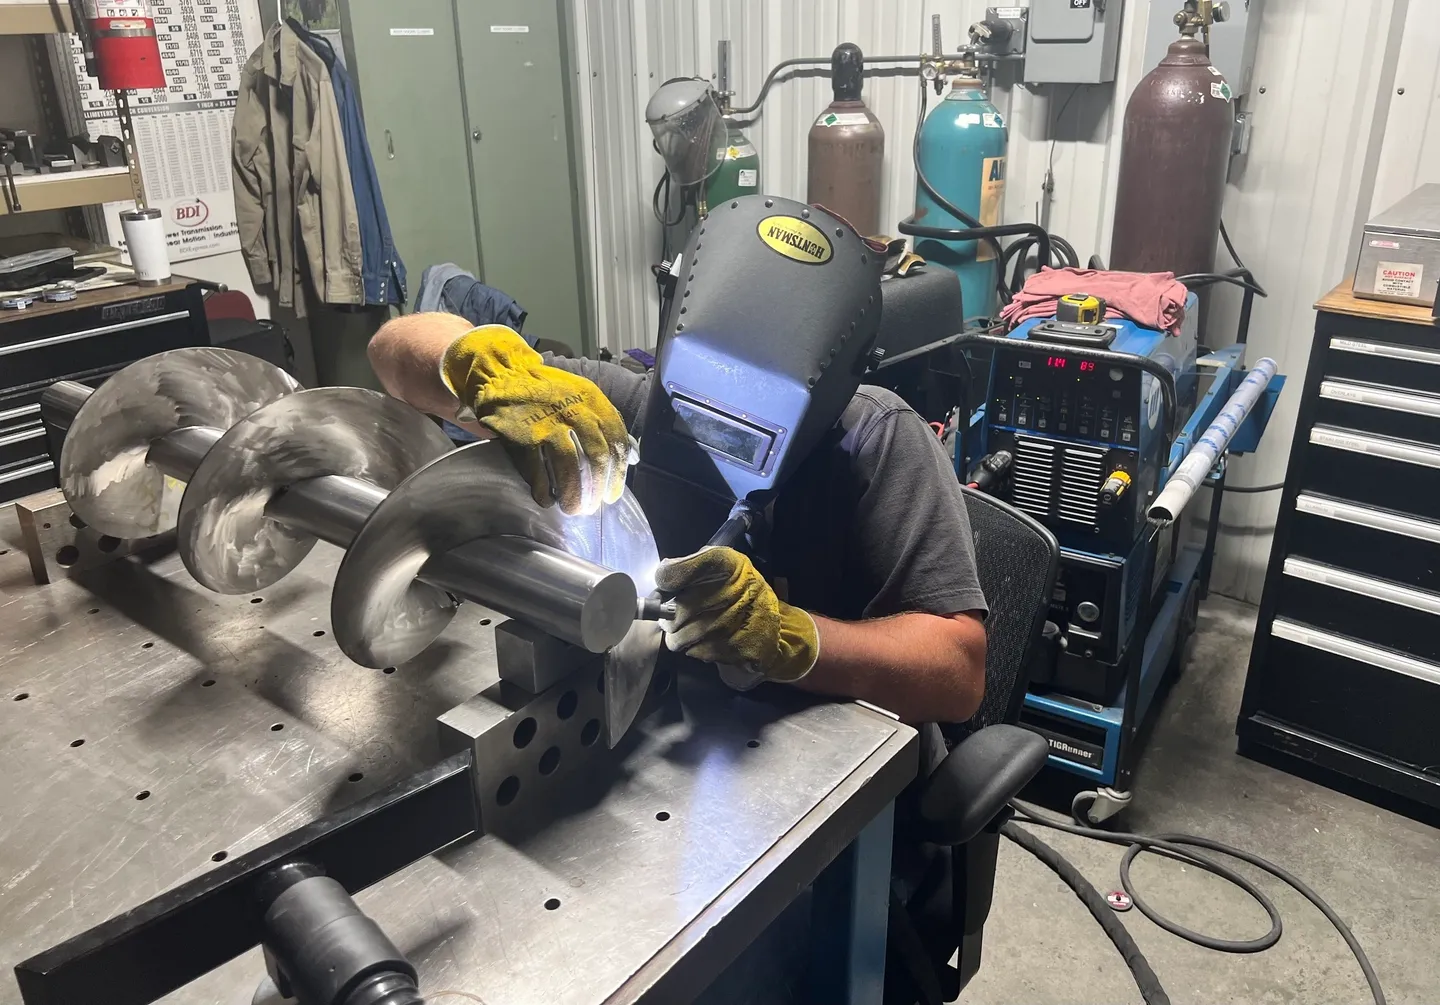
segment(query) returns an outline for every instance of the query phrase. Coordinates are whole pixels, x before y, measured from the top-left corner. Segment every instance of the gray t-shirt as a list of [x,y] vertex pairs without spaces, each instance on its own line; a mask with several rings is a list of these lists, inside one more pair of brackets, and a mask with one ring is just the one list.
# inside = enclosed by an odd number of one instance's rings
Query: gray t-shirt
[[[948,458],[930,427],[896,394],[879,387],[861,386],[834,428],[783,486],[773,505],[765,571],[792,604],[831,618],[853,621],[915,611],[943,615],[971,610],[983,616],[987,608],[976,574],[973,542],[961,490]],[[632,434],[640,435],[650,378],[616,365],[587,359],[554,358],[547,355],[547,363],[592,379],[620,412]]]

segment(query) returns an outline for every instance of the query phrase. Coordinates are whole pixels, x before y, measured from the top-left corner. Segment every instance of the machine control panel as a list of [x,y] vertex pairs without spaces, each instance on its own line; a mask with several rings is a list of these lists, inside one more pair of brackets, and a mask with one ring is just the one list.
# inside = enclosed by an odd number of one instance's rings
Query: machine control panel
[[990,424],[1125,447],[1139,447],[1141,423],[1147,420],[1142,393],[1142,376],[1139,370],[1071,356],[1059,350],[1044,352],[1008,352],[997,355],[989,414]]

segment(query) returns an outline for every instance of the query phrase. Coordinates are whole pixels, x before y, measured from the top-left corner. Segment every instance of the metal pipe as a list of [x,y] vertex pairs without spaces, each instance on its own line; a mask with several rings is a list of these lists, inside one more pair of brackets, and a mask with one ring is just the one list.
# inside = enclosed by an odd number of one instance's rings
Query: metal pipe
[[343,475],[327,475],[305,480],[282,489],[268,502],[265,511],[268,517],[342,548],[348,548],[373,511],[383,502],[387,495],[385,490],[366,481]]
[[1147,512],[1147,519],[1162,526],[1167,526],[1176,520],[1198,487],[1214,466],[1277,372],[1277,363],[1267,356],[1259,360],[1249,374],[1227,401],[1224,407],[1181,462]]
[[42,393],[40,401],[42,419],[48,425],[62,431],[68,430],[80,408],[92,393],[92,389],[76,381],[62,380],[54,383]]
[[430,558],[417,577],[430,585],[520,619],[554,636],[596,652],[605,650],[638,616],[634,584],[628,576],[525,538],[505,536],[478,540]]
[[146,462],[168,475],[182,481],[189,481],[208,451],[223,435],[223,431],[212,427],[196,425],[175,429],[152,442],[146,456]]

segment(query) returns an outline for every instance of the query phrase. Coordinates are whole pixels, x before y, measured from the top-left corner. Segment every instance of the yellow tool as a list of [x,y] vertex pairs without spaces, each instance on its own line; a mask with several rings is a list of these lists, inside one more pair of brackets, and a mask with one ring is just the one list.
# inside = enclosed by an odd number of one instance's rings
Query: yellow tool
[[1056,320],[1063,322],[1086,324],[1098,324],[1103,320],[1106,307],[1105,300],[1092,295],[1081,293],[1062,295],[1057,304]]

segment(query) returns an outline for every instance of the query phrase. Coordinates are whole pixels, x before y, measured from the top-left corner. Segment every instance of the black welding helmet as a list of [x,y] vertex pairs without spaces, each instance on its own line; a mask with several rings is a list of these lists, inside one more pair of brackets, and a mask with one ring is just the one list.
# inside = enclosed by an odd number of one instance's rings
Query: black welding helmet
[[[704,542],[715,529],[712,516],[742,498],[759,504],[789,476],[839,418],[857,388],[878,327],[884,253],[865,241],[847,222],[825,210],[789,200],[755,195],[721,203],[699,222],[672,271],[676,277],[646,409],[635,488],[662,541],[662,554]],[[686,532],[677,536],[663,530],[682,509]]]

